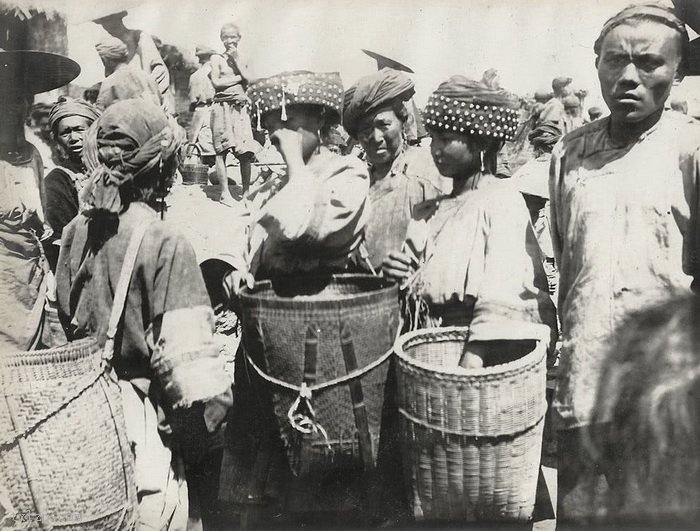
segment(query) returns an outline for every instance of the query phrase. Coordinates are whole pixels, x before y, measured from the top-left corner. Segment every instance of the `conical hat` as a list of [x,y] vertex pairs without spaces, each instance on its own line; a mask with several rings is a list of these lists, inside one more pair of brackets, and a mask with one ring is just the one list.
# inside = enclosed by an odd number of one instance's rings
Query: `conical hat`
[[80,66],[75,61],[64,56],[52,53],[32,50],[20,50],[6,51],[0,48],[0,85],[6,86],[21,85],[25,91],[31,94],[37,94],[55,89],[67,84],[77,77],[81,71]]

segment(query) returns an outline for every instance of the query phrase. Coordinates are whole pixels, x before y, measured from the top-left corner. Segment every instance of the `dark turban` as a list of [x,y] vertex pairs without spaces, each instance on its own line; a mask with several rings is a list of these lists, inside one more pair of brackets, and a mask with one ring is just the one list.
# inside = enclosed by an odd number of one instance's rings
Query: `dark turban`
[[182,130],[165,115],[161,108],[150,102],[140,98],[119,101],[109,107],[87,132],[84,153],[84,159],[87,167],[92,173],[93,183],[91,203],[96,209],[105,210],[118,214],[122,208],[119,189],[121,185],[153,170],[162,163],[171,159],[178,151],[183,142]]
[[534,147],[550,151],[562,136],[562,132],[559,126],[556,122],[548,121],[539,124],[528,134],[528,139]]
[[61,119],[72,116],[79,116],[88,119],[91,125],[100,116],[100,112],[96,107],[84,100],[80,99],[62,99],[55,103],[51,109],[49,115],[49,123],[51,130],[55,131],[55,129]]
[[519,124],[519,101],[518,97],[501,89],[492,89],[480,82],[469,79],[463,76],[454,76],[440,85],[430,98],[424,112],[426,126],[431,129],[444,130],[465,134],[478,135],[504,140],[512,139]]
[[607,21],[604,25],[599,36],[594,43],[594,51],[597,57],[600,55],[603,41],[606,35],[615,28],[631,20],[650,20],[667,26],[673,29],[679,33],[682,39],[682,44],[683,48],[682,53],[681,72],[685,71],[688,54],[689,40],[688,34],[684,23],[679,19],[671,8],[659,3],[653,2],[647,2],[629,6],[618,13]]
[[414,84],[404,72],[384,67],[376,73],[362,78],[346,91],[344,97],[343,124],[346,130],[353,138],[357,138],[359,122],[364,117],[390,104],[395,100],[408,101],[415,93]]
[[108,59],[118,61],[124,60],[128,58],[128,49],[125,43],[116,37],[108,36],[99,41],[95,47],[100,57],[104,59]]

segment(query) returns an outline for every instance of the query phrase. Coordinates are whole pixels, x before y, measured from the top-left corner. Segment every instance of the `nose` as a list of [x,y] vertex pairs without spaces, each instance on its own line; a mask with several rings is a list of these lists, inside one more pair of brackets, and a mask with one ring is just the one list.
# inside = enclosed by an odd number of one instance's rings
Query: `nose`
[[374,143],[375,144],[380,144],[383,139],[383,135],[381,131],[377,128],[373,128],[369,136],[370,141]]
[[77,131],[72,131],[69,136],[69,141],[78,141],[82,139],[82,133]]
[[630,84],[636,86],[641,82],[639,75],[638,69],[634,63],[630,61],[622,70],[618,82],[624,84]]

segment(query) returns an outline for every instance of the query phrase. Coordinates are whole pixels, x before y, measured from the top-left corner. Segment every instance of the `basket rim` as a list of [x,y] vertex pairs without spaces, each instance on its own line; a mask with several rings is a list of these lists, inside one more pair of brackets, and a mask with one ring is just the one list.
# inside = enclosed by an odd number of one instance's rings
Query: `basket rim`
[[[382,299],[393,292],[398,292],[398,285],[386,279],[374,275],[354,273],[350,274],[344,273],[330,275],[328,285],[346,283],[357,279],[372,280],[378,283],[378,288],[370,291],[344,295],[338,295],[328,299],[317,299],[310,297],[301,299],[296,297],[285,297],[277,296],[272,289],[272,280],[266,280],[256,281],[252,289],[245,287],[239,295],[241,302],[247,305],[256,305],[264,301],[266,306],[275,308],[298,309],[300,305],[312,304],[316,309],[335,309],[342,303],[352,302],[360,304],[368,302],[376,298]],[[300,277],[300,280],[307,279],[321,279],[325,277],[312,275]],[[260,296],[258,291],[269,290],[274,296]]]
[[443,368],[419,361],[407,355],[403,348],[405,344],[414,339],[429,335],[443,336],[442,341],[448,341],[462,335],[466,339],[469,335],[469,327],[461,326],[452,326],[448,327],[435,327],[416,330],[406,333],[398,337],[394,344],[394,351],[398,358],[410,367],[445,376],[460,379],[466,377],[478,377],[501,376],[509,373],[518,372],[529,366],[539,363],[546,354],[545,340],[532,338],[536,343],[535,348],[527,355],[510,362],[483,368],[465,368],[458,366],[451,368]]
[[[13,352],[0,356],[0,368],[6,368],[37,365],[42,365],[49,361],[53,363],[57,363],[77,360],[85,358],[90,358],[96,355],[100,351],[100,347],[96,339],[92,337],[86,337],[76,340],[67,342],[63,345],[47,349]],[[56,354],[63,354],[60,360],[56,360]]]

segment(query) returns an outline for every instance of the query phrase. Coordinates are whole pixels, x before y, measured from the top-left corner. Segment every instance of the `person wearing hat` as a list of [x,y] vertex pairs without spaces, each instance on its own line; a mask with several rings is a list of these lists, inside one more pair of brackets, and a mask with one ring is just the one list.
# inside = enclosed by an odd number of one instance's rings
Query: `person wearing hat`
[[567,116],[563,101],[568,96],[573,96],[572,78],[568,77],[558,77],[553,79],[552,84],[553,96],[544,105],[538,117],[539,121],[544,122],[556,122],[565,134],[571,130],[571,123]]
[[549,191],[548,184],[550,163],[552,150],[562,135],[559,125],[553,122],[539,123],[529,134],[528,139],[533,148],[535,158],[527,162],[514,173],[513,180],[523,194],[529,211],[541,253],[544,268],[547,275],[550,295],[556,296],[556,288],[558,281],[558,274],[555,263],[550,231],[549,212]]
[[163,103],[163,107],[166,112],[171,114],[175,112],[174,98],[170,89],[170,73],[156,45],[153,37],[140,30],[127,29],[122,21],[128,13],[125,9],[93,20],[97,24],[102,26],[107,33],[123,42],[127,49],[126,60],[130,65],[146,73],[156,84],[160,99]]
[[155,81],[140,69],[129,62],[127,46],[117,37],[106,36],[99,41],[95,48],[105,68],[105,78],[101,84],[96,104],[99,109],[104,110],[117,101],[138,98],[144,98],[159,106],[163,105],[162,96]]
[[497,157],[504,142],[513,137],[518,126],[518,98],[504,91],[491,88],[462,76],[453,76],[439,86],[431,96],[425,109],[426,125],[432,137],[431,152],[439,172],[453,181],[452,193],[427,202],[414,213],[415,219],[407,229],[408,236],[402,248],[391,252],[383,267],[384,274],[407,284],[407,288],[424,300],[428,307],[427,326],[470,326],[470,337],[459,365],[466,367],[488,366],[519,357],[530,351],[538,340],[553,341],[557,333],[555,309],[547,291],[547,282],[526,204],[514,181],[496,177]]
[[196,144],[199,148],[204,162],[211,166],[215,155],[210,124],[211,116],[211,107],[215,93],[215,89],[210,78],[211,72],[211,57],[217,52],[211,48],[200,45],[196,47],[195,54],[199,61],[199,67],[189,78],[188,93],[192,115],[192,119],[188,133],[188,140],[190,144]]
[[601,107],[593,106],[588,109],[588,114],[589,118],[588,123],[593,122],[597,120],[602,117],[602,110],[599,108]]
[[81,211],[85,209],[87,188],[89,177],[82,159],[84,137],[87,130],[98,117],[100,113],[97,108],[83,100],[61,98],[51,109],[49,115],[49,126],[56,149],[58,165],[48,173],[44,181],[45,207],[46,220],[53,230],[53,234],[45,247],[47,258],[53,271],[55,270],[61,236],[64,227]]
[[433,163],[423,164],[419,148],[408,145],[407,128],[410,109],[407,105],[414,93],[414,83],[403,72],[385,67],[378,72],[360,79],[346,91],[344,99],[343,123],[349,134],[360,143],[365,153],[370,176],[369,206],[371,214],[367,222],[362,252],[358,259],[359,265],[371,271],[380,271],[382,263],[389,251],[398,248],[405,239],[407,226],[416,205],[438,196],[440,192],[429,180],[429,175],[438,180]]
[[42,250],[41,239],[50,236],[50,230],[45,223],[42,200],[43,163],[37,149],[25,139],[25,120],[34,95],[64,86],[78,76],[80,69],[78,64],[64,56],[38,51],[7,51],[0,49],[0,162],[0,301],[0,352],[22,351],[52,346],[55,340],[66,339],[52,337],[49,328],[44,326],[51,274]]
[[580,99],[574,95],[569,95],[563,99],[562,103],[563,103],[565,111],[566,130],[571,131],[583,125],[582,119],[580,115],[581,103]]
[[157,214],[173,182],[185,133],[160,107],[142,98],[115,102],[97,119],[86,137],[83,155],[93,180],[87,199],[91,209],[78,215],[64,228],[56,278],[59,314],[71,341],[92,335],[102,347],[108,340],[108,322],[119,278],[135,234],[141,233],[113,355],[113,369],[120,385],[127,435],[134,458],[134,471],[139,503],[136,530],[183,530],[188,524],[188,488],[183,473],[184,463],[196,459],[197,443],[216,430],[231,403],[230,379],[225,370],[225,363],[214,340],[214,315],[194,252],[186,237]]
[[[226,277],[225,285],[229,293],[237,293],[243,285],[252,285],[253,279],[279,279],[292,275],[340,273],[349,269],[354,251],[361,242],[368,213],[367,200],[369,181],[366,165],[357,158],[333,153],[320,144],[325,131],[341,121],[343,87],[338,73],[317,73],[306,71],[292,71],[257,80],[250,85],[247,93],[252,102],[256,126],[265,128],[287,164],[287,172],[278,191],[254,214],[250,231],[250,248],[244,257],[228,257],[237,269]],[[223,464],[220,497],[229,502],[247,503],[266,490],[267,467],[260,468],[260,463],[267,462],[274,456],[281,459],[279,467],[269,474],[277,481],[287,466],[281,453],[281,443],[268,396],[260,396],[258,389],[265,388],[258,376],[248,370],[243,354],[236,355],[234,406],[228,422],[228,442]],[[295,493],[295,499],[287,509],[292,513],[311,511],[319,503],[344,504],[348,495],[330,495],[312,486]]]
[[214,147],[216,154],[216,173],[221,189],[220,202],[228,206],[234,206],[234,200],[229,190],[226,158],[230,151],[239,160],[243,197],[248,194],[251,178],[251,164],[256,154],[262,150],[262,146],[254,139],[251,127],[250,114],[250,102],[245,92],[251,77],[247,64],[240,55],[238,45],[241,39],[241,30],[235,22],[227,22],[220,29],[220,39],[226,50],[221,54],[214,54],[211,58],[211,80],[216,92],[214,96],[211,112],[211,127]]
[[[553,407],[559,430],[558,517],[565,521],[585,521],[609,509],[612,518],[616,508],[601,506],[595,498],[614,499],[605,493],[604,474],[613,481],[616,470],[614,455],[609,469],[587,452],[589,432],[602,426],[592,424],[594,401],[600,390],[601,371],[614,336],[614,327],[639,307],[656,303],[672,293],[687,293],[700,285],[700,221],[699,217],[700,177],[696,152],[700,144],[700,127],[690,117],[663,109],[675,81],[682,79],[687,58],[688,36],[684,23],[664,4],[648,2],[626,7],[606,22],[593,46],[601,94],[611,114],[564,136],[553,152],[550,179],[552,239],[560,273],[559,304],[563,337],[559,372]],[[649,514],[665,508],[649,505]],[[611,448],[619,443],[611,439]]]

